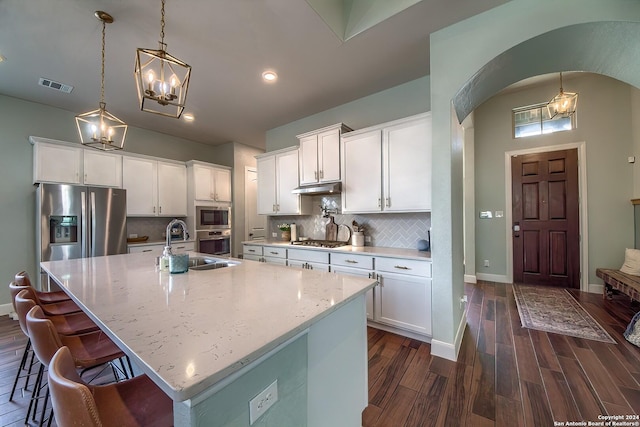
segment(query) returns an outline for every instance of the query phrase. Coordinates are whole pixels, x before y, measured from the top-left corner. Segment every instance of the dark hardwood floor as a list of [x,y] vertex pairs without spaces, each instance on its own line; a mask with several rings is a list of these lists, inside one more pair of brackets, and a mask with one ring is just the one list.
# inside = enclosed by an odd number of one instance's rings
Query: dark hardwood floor
[[553,426],[554,422],[581,421],[600,421],[599,415],[640,415],[640,349],[627,342],[622,335],[635,311],[640,311],[640,305],[631,306],[626,296],[617,296],[611,301],[604,301],[601,295],[571,291],[581,304],[616,340],[618,344],[609,344],[522,328],[514,298],[511,285],[483,282],[476,285],[467,285],[468,305],[467,326],[457,363],[430,355],[430,345],[369,328],[369,405],[363,415],[363,427],[437,426]]
[[[467,286],[468,301],[467,327],[457,363],[430,355],[429,344],[370,328],[368,332],[369,344],[369,405],[363,414],[363,427],[439,426],[553,426],[555,421],[598,421],[598,415],[627,415],[640,414],[640,349],[627,342],[622,334],[634,313],[640,310],[638,305],[631,306],[625,296],[616,296],[613,301],[604,301],[600,295],[572,291],[574,295],[587,310],[616,340],[618,344],[608,344],[521,328],[511,285],[484,282]],[[8,400],[13,380],[26,340],[17,323],[6,316],[0,316],[0,426],[21,426],[31,393],[18,391],[13,403]]]

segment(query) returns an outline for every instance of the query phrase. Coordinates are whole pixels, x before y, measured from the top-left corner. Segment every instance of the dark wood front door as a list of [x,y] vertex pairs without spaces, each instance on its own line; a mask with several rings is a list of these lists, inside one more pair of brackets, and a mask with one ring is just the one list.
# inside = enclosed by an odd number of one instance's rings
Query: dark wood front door
[[512,174],[512,216],[513,260],[514,282],[579,288],[580,265],[579,254],[579,213],[577,149],[512,156],[511,160]]

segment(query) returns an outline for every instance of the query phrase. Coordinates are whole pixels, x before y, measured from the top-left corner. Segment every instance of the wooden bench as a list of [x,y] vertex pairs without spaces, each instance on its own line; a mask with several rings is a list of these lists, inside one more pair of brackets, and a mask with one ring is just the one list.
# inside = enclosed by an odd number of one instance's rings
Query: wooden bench
[[595,270],[597,277],[601,278],[605,283],[605,287],[603,297],[611,297],[614,289],[629,296],[632,300],[640,301],[640,276],[637,276],[624,273],[619,270],[599,268]]

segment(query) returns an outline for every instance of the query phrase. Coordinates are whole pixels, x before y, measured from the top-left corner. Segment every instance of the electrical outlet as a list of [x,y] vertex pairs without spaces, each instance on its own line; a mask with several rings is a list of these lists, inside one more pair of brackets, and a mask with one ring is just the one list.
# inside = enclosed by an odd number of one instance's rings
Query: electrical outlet
[[365,242],[370,243],[371,241],[371,236],[365,236]]
[[490,264],[489,260],[484,260],[483,264],[485,268],[486,267],[489,267],[490,265]]
[[277,380],[276,380],[255,397],[249,401],[250,421],[250,425],[254,424],[271,406],[277,402],[278,398]]
[[136,238],[139,236],[136,234],[129,234],[129,238]]
[[272,235],[273,238],[277,238],[277,233],[275,232],[273,232]]

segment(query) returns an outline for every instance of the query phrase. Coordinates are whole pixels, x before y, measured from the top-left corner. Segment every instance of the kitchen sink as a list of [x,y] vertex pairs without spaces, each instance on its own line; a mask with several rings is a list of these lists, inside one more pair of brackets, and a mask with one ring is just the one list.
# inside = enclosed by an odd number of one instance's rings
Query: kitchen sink
[[240,264],[240,262],[236,261],[232,261],[227,259],[210,257],[196,257],[189,257],[189,270],[208,270],[228,267],[233,266]]

